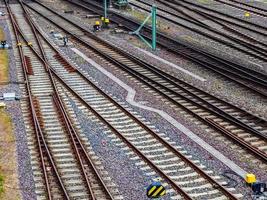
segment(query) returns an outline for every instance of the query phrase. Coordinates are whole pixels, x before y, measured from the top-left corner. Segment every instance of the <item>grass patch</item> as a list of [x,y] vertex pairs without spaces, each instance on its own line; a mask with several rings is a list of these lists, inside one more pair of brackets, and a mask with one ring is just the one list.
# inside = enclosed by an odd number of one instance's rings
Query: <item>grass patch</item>
[[[0,52],[0,82],[8,82],[9,77],[8,72],[9,72],[8,67],[9,62],[8,57],[8,51],[6,50],[1,49]],[[5,38],[5,37],[4,33],[2,29],[0,29],[0,40],[4,40]]]
[[5,35],[3,31],[4,30],[0,28],[0,40],[4,40],[5,39]]
[[1,174],[0,177],[0,199],[1,197],[4,192],[4,178]]
[[9,70],[8,66],[9,62],[8,57],[8,51],[6,50],[0,50],[0,82],[8,82],[9,78],[9,73],[8,75]]
[[[3,110],[5,109],[0,109],[0,128],[1,132],[3,132],[7,133],[0,136],[2,142],[4,140],[6,142],[10,142],[14,141],[14,136],[12,132],[13,131],[13,127],[11,117]],[[6,136],[8,137],[5,137]]]
[[13,132],[13,126],[11,117],[6,113],[4,109],[0,109],[0,164],[0,200],[16,200],[21,199],[20,196],[20,192],[18,189],[18,184],[17,163],[16,146],[14,133]]

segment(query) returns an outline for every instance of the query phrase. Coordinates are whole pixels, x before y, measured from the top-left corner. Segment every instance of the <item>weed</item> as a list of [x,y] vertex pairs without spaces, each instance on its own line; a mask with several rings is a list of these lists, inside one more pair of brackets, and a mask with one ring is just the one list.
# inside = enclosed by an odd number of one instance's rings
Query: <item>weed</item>
[[3,194],[4,190],[4,179],[3,175],[0,174],[0,196]]

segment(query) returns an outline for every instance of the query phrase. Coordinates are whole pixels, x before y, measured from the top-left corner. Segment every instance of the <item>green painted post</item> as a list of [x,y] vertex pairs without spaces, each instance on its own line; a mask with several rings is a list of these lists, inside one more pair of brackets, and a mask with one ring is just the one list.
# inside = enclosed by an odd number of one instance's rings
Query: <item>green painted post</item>
[[152,7],[152,49],[155,50],[156,50],[156,30],[157,32],[156,25],[157,25],[156,14],[157,8],[154,4]]
[[107,0],[104,0],[104,17],[106,20],[107,16]]
[[[156,27],[157,23],[156,16],[157,7],[154,5],[153,4],[151,12],[139,27],[136,31],[132,32],[130,32],[130,34],[134,34],[136,35],[145,43],[151,48],[154,50],[156,50],[156,31],[157,31]],[[143,28],[150,18],[152,18],[152,44],[151,44],[144,38],[142,37],[144,36],[140,35],[140,30]]]

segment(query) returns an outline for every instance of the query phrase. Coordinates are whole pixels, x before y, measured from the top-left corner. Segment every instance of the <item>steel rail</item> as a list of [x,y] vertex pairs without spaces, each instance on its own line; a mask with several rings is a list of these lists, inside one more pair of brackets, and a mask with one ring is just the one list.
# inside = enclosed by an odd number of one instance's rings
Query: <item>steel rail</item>
[[[37,40],[38,45],[41,51],[41,55],[40,55],[32,48],[34,52],[43,63],[46,67],[47,71],[48,74],[54,90],[54,94],[52,96],[55,104],[58,110],[60,115],[63,117],[65,126],[67,131],[68,132],[72,142],[72,146],[74,146],[75,154],[78,160],[89,191],[91,198],[94,200],[96,199],[95,195],[93,192],[91,184],[84,167],[84,165],[80,154],[83,153],[84,156],[88,165],[92,168],[98,179],[104,189],[106,194],[108,195],[111,200],[115,200],[114,199],[108,189],[98,171],[94,165],[90,157],[86,151],[74,127],[73,126],[71,121],[63,105],[63,103],[58,92],[54,79],[50,69],[51,67],[48,62],[47,58],[46,58],[44,50],[40,42],[39,36],[37,35],[37,31],[40,35],[40,30],[37,28],[26,9],[24,7],[23,2],[19,1],[25,13],[27,19],[32,29]],[[80,153],[79,149],[81,149],[81,153]]]
[[[211,16],[207,13],[203,12],[190,8],[186,7],[179,3],[179,5],[178,3],[174,5],[177,5],[181,6],[202,16],[203,17],[212,21],[220,25],[224,28],[229,30],[236,34],[240,35],[248,40],[255,42],[263,46],[267,47],[267,44],[261,41],[247,35],[239,31],[234,29],[227,25],[219,21],[223,21],[223,19],[218,20],[218,18],[214,20],[214,16]],[[165,10],[162,8],[158,7],[159,10],[175,17],[180,18],[187,21],[192,23],[192,20],[197,20],[197,22],[201,20],[199,20],[194,18],[193,16],[187,15],[187,18],[182,18],[176,14]],[[175,6],[167,1],[157,0],[159,3],[178,12],[183,12],[183,10]],[[199,23],[193,23],[204,28],[211,31],[215,30],[215,33],[219,32],[223,37],[228,37],[228,35],[227,35],[221,31],[219,31],[212,27],[204,23],[204,25],[203,25]],[[176,24],[176,21],[173,20],[167,17],[157,14],[162,18],[168,20]],[[147,3],[142,0],[135,0],[142,3],[148,6],[151,6],[151,4]],[[136,6],[141,9],[148,11],[148,10],[143,7],[139,6],[135,4],[131,3],[132,5]],[[242,42],[242,40],[234,38],[233,39],[235,41]],[[267,51],[267,49],[263,49],[263,53]],[[251,42],[246,44],[251,45]],[[240,24],[236,24],[237,27]],[[253,45],[255,47],[259,47],[254,45]],[[231,37],[229,38],[232,39]]]
[[[183,4],[179,1],[168,0],[167,2],[160,1],[161,3],[168,4],[178,5],[181,7],[196,13],[202,16],[208,16],[212,19],[216,19],[216,21],[222,21],[229,24],[236,26],[238,26],[242,28],[266,37],[267,36],[267,32],[266,34],[267,28],[267,26],[265,29],[264,27],[260,29],[264,29],[266,31],[263,32],[260,31],[244,25],[236,22],[232,21],[228,19],[217,16],[206,11],[206,8],[204,12],[204,10],[200,10],[193,8],[190,7]],[[248,24],[252,26],[249,22],[247,23],[247,21],[241,19],[241,22],[242,23]],[[208,11],[216,13],[217,12],[216,10],[212,10],[209,8],[207,8]],[[204,9],[204,7],[198,7],[197,4],[193,4],[192,2],[192,5],[198,8]],[[220,14],[224,16],[225,13],[222,13],[218,11],[217,15],[218,14]],[[232,16],[230,18],[234,19],[239,21],[240,19],[237,19]],[[191,5],[189,1],[188,3],[190,5]],[[228,17],[227,15],[226,17]],[[167,3],[168,2],[170,3]]]
[[[69,89],[82,103],[91,111],[115,133],[119,137],[129,146],[144,160],[158,172],[162,177],[168,181],[177,192],[182,194],[185,198],[185,199],[192,200],[193,200],[190,196],[173,181],[161,170],[154,164],[153,164],[151,160],[149,159],[140,151],[130,142],[120,133],[107,121],[95,110],[77,93],[69,86],[67,84],[57,73],[51,66],[50,68],[51,72],[56,76],[58,80],[60,80],[63,85]],[[50,46],[52,47],[51,43],[49,41]],[[204,170],[203,173],[205,173]]]
[[[159,136],[142,122],[125,109],[107,94],[105,93],[93,83],[76,68],[78,73],[92,86],[103,95],[107,98],[119,108],[126,114],[130,117],[154,137],[158,139],[162,143],[177,156],[180,158],[200,174],[206,178],[211,183],[220,190],[231,199],[237,199],[230,192],[216,181],[200,168],[173,147],[170,143]],[[72,88],[65,82],[63,78],[58,75],[57,72],[52,69],[52,71],[54,74],[63,85],[68,88],[69,91],[73,94],[93,113],[106,125],[121,139],[131,148],[144,160],[151,166],[168,182],[169,182],[176,191],[181,192],[186,199],[192,199],[189,194],[188,196],[185,191],[184,191],[168,176],[140,151],[130,142],[115,128],[106,120],[92,107]]]
[[[151,79],[149,79],[146,77],[135,71],[135,72],[129,68],[124,70],[136,78],[140,81],[145,84],[176,105],[181,107],[202,121],[203,121],[220,132],[221,132],[237,143],[243,147],[247,149],[260,158],[266,162],[267,160],[267,154],[261,151],[255,147],[246,142],[225,129],[221,125],[213,123],[208,118],[202,117],[197,114],[193,111],[187,108],[175,100],[171,97],[162,92],[162,90],[158,89],[153,85],[157,85],[165,90],[170,92],[178,97],[180,97],[184,99],[188,102],[192,103],[192,104],[201,108],[207,110],[211,113],[220,117],[227,121],[231,122],[231,123],[244,129],[247,131],[254,133],[255,135],[261,138],[266,141],[267,136],[248,126],[242,122],[237,120],[231,116],[226,113],[224,115],[223,111],[218,108],[215,108],[215,110],[213,110],[198,103],[185,96],[179,94],[171,89],[156,82]],[[190,94],[193,96],[198,99],[202,101],[204,101],[194,94]],[[180,89],[184,90],[186,89],[184,89],[177,85]],[[190,93],[190,90],[185,92]],[[216,106],[212,106],[210,103],[211,107],[215,107]]]
[[[27,73],[27,64],[26,64],[22,46],[18,45],[19,52],[23,70],[24,77],[28,95],[31,112],[33,120],[34,130],[35,130],[38,147],[39,152],[41,161],[42,170],[44,175],[45,183],[46,188],[49,200],[52,200],[52,197],[51,190],[46,169],[46,165],[44,159],[43,150],[45,154],[46,154],[55,174],[60,187],[63,192],[64,196],[64,199],[70,200],[58,172],[52,156],[50,153],[49,147],[47,145],[39,122],[36,113],[33,102],[30,84]],[[16,23],[11,10],[6,0],[4,0],[6,6],[8,11],[11,22],[15,36],[17,44],[20,43],[18,26]]]
[[[110,61],[123,69],[127,68],[122,64],[112,58],[108,55],[91,46],[90,44],[65,29],[61,26],[55,23],[50,19],[50,20],[47,18],[50,22],[67,32],[73,37],[91,49],[103,56]],[[255,148],[254,148],[250,145],[252,147],[247,150],[253,150],[252,153],[253,153],[262,159],[266,161],[267,159],[265,154],[261,152],[262,153],[258,154],[259,150]],[[154,90],[155,90],[160,93],[172,102],[177,104],[177,102],[173,100],[173,99],[166,95],[156,88],[155,88],[152,86]],[[130,55],[123,52],[122,53],[123,55],[135,62],[137,62],[138,59],[135,58]],[[202,118],[200,119],[204,120],[207,123],[212,126],[217,130],[222,132],[222,129],[218,129],[218,127],[206,120]],[[237,125],[239,124],[243,126],[243,128],[248,126],[245,126],[247,125],[241,122],[237,123],[236,122],[236,121],[228,117],[228,120],[232,120],[233,123],[234,121]],[[140,78],[140,76],[136,76],[136,74],[132,73],[131,74],[143,82],[147,84],[147,82],[145,82],[141,79]],[[245,147],[249,145],[248,142],[246,146],[243,145],[243,142],[239,142],[242,140],[238,140],[240,141],[237,141],[241,146]],[[184,109],[186,109],[191,113],[196,116],[196,114],[192,111],[186,108]],[[90,37],[95,38],[100,41],[101,40],[93,35],[90,35]],[[147,64],[146,63],[146,68],[150,68],[152,67]],[[113,48],[114,50],[118,52],[121,51],[117,49],[115,50],[113,46]],[[261,134],[259,134],[259,136],[264,138],[265,137]],[[129,68],[127,72],[131,72],[131,70]],[[139,64],[142,64],[142,61],[139,61]],[[233,139],[234,140],[236,138],[231,137],[231,139]],[[254,130],[255,134],[256,133],[258,132]],[[229,136],[231,135],[227,134],[225,135]],[[164,88],[167,89],[169,88]]]
[[[215,0],[213,1],[219,2],[223,4],[230,5],[228,6],[234,7],[239,9],[248,11],[257,15],[264,16],[262,17],[267,17],[267,14],[265,13],[263,13],[256,11],[252,9],[246,8],[244,8],[240,6],[235,4],[231,4],[231,3],[219,0]],[[233,1],[239,4],[244,5],[249,7],[253,7],[253,6],[248,5],[246,4],[242,4],[241,2]],[[259,9],[255,7],[254,7],[255,10],[256,9]],[[264,10],[265,12],[267,11],[265,10]]]
[[[236,199],[229,191],[222,186],[216,181],[207,174],[200,168],[195,165],[194,163],[184,156],[178,151],[168,142],[160,137],[144,124],[134,116],[125,109],[113,99],[94,84],[85,76],[83,74],[80,70],[73,66],[71,67],[76,68],[76,72],[85,80],[99,92],[107,98],[120,109],[128,116],[132,118],[135,121],[143,128],[163,143],[167,148],[173,152],[184,161],[188,164],[200,174],[210,181],[214,186],[219,188],[223,193],[232,199]],[[137,153],[143,157],[145,156],[120,133],[107,121],[93,108],[76,92],[65,82],[63,78],[58,75],[56,71],[52,68],[51,69],[52,72],[61,82],[66,87],[91,111],[99,118],[124,141],[132,147]],[[168,176],[161,173],[164,173],[151,162],[148,158],[144,158],[144,160],[150,162],[150,165],[157,169],[163,177],[167,178]],[[43,37],[57,53],[61,53],[46,39],[43,35]],[[169,181],[167,181],[176,184],[169,179]],[[177,186],[173,188],[179,189],[177,187]],[[181,193],[185,194],[185,191]],[[71,65],[71,63],[68,64]]]
[[[131,67],[124,66],[125,71],[129,73],[137,78],[138,77],[142,77],[142,79],[147,79],[147,83],[152,86],[153,85],[148,83],[151,82],[155,84],[173,94],[182,98],[203,109],[207,110],[215,115],[216,115],[225,119],[226,119],[235,125],[236,125],[248,131],[253,133],[258,136],[262,139],[266,141],[267,141],[267,135],[263,134],[256,130],[252,128],[246,124],[230,115],[224,111],[198,96],[189,90],[186,89],[175,82],[176,81],[181,83],[181,81],[173,76],[166,73],[165,72],[154,67],[153,66],[145,65],[146,69],[147,69],[161,78],[175,86],[181,90],[189,94],[194,98],[199,101],[206,105],[204,105],[188,98],[161,84],[130,68]],[[186,85],[190,86],[190,87],[199,91],[203,94],[203,93],[213,98],[214,99],[218,100],[218,99],[212,96],[207,93],[200,90],[188,84]],[[231,107],[235,107],[221,100],[219,101],[222,102],[227,105],[230,105]]]
[[[158,75],[162,75],[162,74],[172,80],[171,80],[174,85],[175,83],[177,87],[181,87],[174,82],[179,82],[187,85],[194,89],[206,94],[207,95],[212,96],[212,98],[217,100],[218,101],[222,102],[243,112],[247,112],[243,110],[222,100],[203,91],[187,83],[182,81],[171,75],[141,60],[134,57],[128,53],[127,53],[116,48],[105,42],[99,38],[92,34],[86,30],[82,28],[77,26],[78,29],[80,29],[90,37],[95,40],[102,43],[102,44],[111,48],[115,51],[119,53],[140,65],[142,65],[154,72],[158,74]],[[91,45],[88,43],[74,34],[73,34],[67,30],[62,26],[58,24],[57,24],[50,19],[44,16],[42,17],[44,17],[52,23],[69,34],[76,39],[84,44],[88,47]],[[104,54],[95,48],[94,48],[91,46],[90,48],[99,53],[104,55]],[[105,57],[112,59],[109,55],[105,54]],[[254,116],[252,117],[257,117],[250,114],[248,112],[248,114]],[[63,19],[67,21],[67,19],[63,18]],[[116,64],[119,64],[117,61]],[[261,119],[259,120],[263,120],[265,119]],[[62,16],[58,16],[61,17],[62,19]],[[67,22],[71,23],[70,21]]]
[[[267,75],[257,71],[243,67],[229,60],[223,59],[197,49],[189,44],[184,44],[179,41],[179,42],[172,38],[163,34],[159,33],[158,36],[158,40],[160,45],[172,52],[180,55],[200,65],[225,77],[230,80],[239,84],[249,89],[262,96],[267,97],[267,94],[255,87],[250,87],[245,83],[240,80],[240,79],[251,82],[256,85],[261,85],[261,87],[266,88],[267,82]],[[116,13],[112,13],[111,17],[116,23],[123,24],[127,29],[131,30],[135,30],[138,25],[138,22],[132,20]],[[95,7],[100,5],[95,4],[94,9],[79,3],[66,0],[74,4],[90,10],[97,13]],[[143,36],[150,39],[150,28],[146,26],[142,33]],[[53,12],[51,9],[42,3],[36,0],[34,1]],[[222,64],[227,67],[219,67],[218,65]],[[206,60],[207,57],[214,60]],[[91,4],[93,2],[85,2]],[[74,23],[67,19],[70,23]]]
[[66,85],[65,81],[54,71],[54,75],[66,86],[71,93],[75,95],[86,107],[88,109],[96,116],[114,133],[128,146],[136,152],[138,156],[139,156],[162,177],[179,193],[177,194],[182,194],[183,197],[188,200],[193,200],[190,196],[167,175],[160,169],[148,158],[140,151],[129,141],[119,132],[118,132],[116,128],[114,127],[106,120],[94,109],[77,93],[73,90],[70,86]]
[[[238,70],[239,74],[238,76],[242,77],[244,79],[248,79],[248,80],[256,83],[261,84],[265,87],[267,83],[267,74],[263,74],[257,71],[246,68],[239,69],[237,68],[241,66],[235,65],[230,66],[237,70]],[[228,76],[228,75],[224,74],[218,70],[217,70],[213,68],[218,68],[216,65],[207,62],[203,60],[199,60],[191,56],[189,56],[181,52],[179,52],[171,48],[172,49],[168,48],[173,46],[174,45],[170,43],[167,48],[167,46],[160,43],[160,45],[164,46],[165,47],[169,50],[179,54],[201,65],[202,66],[209,68],[209,69],[218,73],[230,79],[235,82],[239,83],[245,87],[247,87],[247,85]],[[49,10],[55,14],[58,15],[58,13],[42,3],[37,0],[34,0],[35,2]],[[76,2],[75,3],[70,0],[66,0],[74,4],[90,10],[90,8]],[[262,82],[258,82],[258,81],[254,79],[258,79],[257,76],[256,76],[252,74],[257,74],[258,76],[262,76]],[[265,94],[261,91],[254,89],[254,91],[262,95],[267,97],[267,94]],[[70,23],[74,25],[75,24],[71,20],[67,19],[62,16],[60,16]],[[138,23],[130,19],[127,19],[130,23],[136,24]],[[230,73],[231,71],[227,69],[220,68],[219,69]],[[247,75],[251,76],[250,78],[243,75],[240,75],[241,71]],[[129,29],[134,31],[134,28],[132,28],[126,24],[127,25],[123,24]],[[79,27],[80,29],[87,33],[89,32],[80,26]],[[172,40],[173,39],[166,36],[162,37],[168,38],[165,40],[168,45],[167,39],[168,39]],[[228,64],[222,61],[220,62],[228,66]],[[43,16],[44,18],[48,18],[47,17],[43,15],[39,12],[39,14]],[[28,6],[31,8],[30,4],[25,4]],[[210,67],[209,67],[204,64],[211,65]],[[90,11],[96,12],[95,8],[94,10]],[[195,48],[193,47],[189,46],[191,47],[189,48]],[[184,49],[186,50],[184,51],[188,50],[190,49]],[[173,41],[174,43],[177,41]],[[125,17],[120,16],[123,18]],[[205,55],[205,52],[201,52],[204,53]]]
[[50,69],[50,70],[58,80],[62,82],[64,86],[68,88],[69,90],[70,91],[91,111],[115,133],[119,137],[129,146],[144,160],[158,172],[162,177],[168,181],[177,192],[182,194],[185,198],[185,199],[192,200],[194,200],[183,190],[173,181],[161,170],[154,164],[153,164],[151,160],[149,159],[140,151],[131,143],[120,133],[107,121],[95,110],[77,93],[69,86],[67,84],[57,73],[51,66]]
[[[205,32],[193,27],[179,22],[164,16],[160,14],[158,14],[158,16],[179,26],[181,26],[187,29],[197,33],[206,37],[222,44],[230,47],[244,53],[248,55],[250,55],[256,58],[267,61],[266,57],[267,55],[267,49],[265,49],[259,46],[252,43],[250,43],[241,39],[227,34],[215,28],[205,25],[197,23],[193,23],[205,29],[221,36],[234,42],[239,45],[241,45],[246,48],[252,50],[257,53],[262,55],[260,56],[247,50],[237,46],[232,43]],[[254,38],[248,36],[212,18],[206,16],[206,19],[207,18],[216,23],[236,34],[240,35],[261,45],[267,47],[267,44],[264,43]],[[169,5],[166,1],[156,0],[162,4],[167,6],[179,12],[179,13],[183,10],[181,10],[176,7],[173,7],[170,3]],[[187,22],[191,22],[192,24],[192,18],[194,21],[194,17],[188,16],[188,18],[183,18],[173,13],[169,14],[173,16],[184,20]],[[150,10],[143,7],[135,4],[136,3],[132,3],[130,4],[134,6],[147,12],[150,12]],[[151,6],[151,4],[144,2],[140,0],[136,0],[139,2],[143,3],[143,4]],[[159,8],[158,9],[165,13],[169,12]]]
[[63,104],[60,98],[54,79],[48,66],[47,65],[48,61],[45,54],[44,50],[40,42],[39,36],[37,34],[35,26],[33,25],[33,21],[32,21],[22,3],[20,2],[21,5],[24,11],[26,17],[29,23],[37,41],[38,46],[41,52],[42,57],[45,62],[44,64],[46,68],[47,73],[49,74],[49,78],[53,88],[54,92],[52,95],[53,100],[59,114],[63,119],[63,121],[65,128],[68,133],[68,134],[71,139],[73,148],[79,164],[88,189],[90,195],[92,199],[92,200],[96,199],[91,187],[91,185],[84,168],[78,149],[72,134],[77,134],[75,130],[71,124],[64,108],[62,109]]
[[[157,6],[157,10],[164,12],[170,15],[172,15],[178,18],[182,19],[186,21],[188,21],[196,25],[198,25],[202,27],[208,27],[210,26],[206,24],[200,20],[193,17],[186,13],[182,10],[179,10],[179,14],[183,15],[184,16],[186,17],[183,17],[179,15],[162,9],[158,7]],[[151,10],[145,8],[135,4],[133,2],[129,2],[129,4],[144,10],[148,12],[151,12]],[[135,0],[142,3],[148,6],[152,6],[152,4],[139,0]],[[158,12],[157,15],[166,20],[169,20],[169,18],[159,14]],[[194,20],[189,20],[192,19]]]
[[267,27],[262,25],[251,22],[240,18],[237,19],[237,18],[233,16],[222,12],[217,10],[212,9],[204,5],[197,4],[187,0],[180,0],[182,1],[174,0],[168,0],[169,2],[176,3],[181,3],[181,2],[195,7],[197,8],[201,8],[208,11],[219,14],[222,16],[236,20],[237,20],[245,24],[249,24],[250,25],[261,29],[266,31],[267,29]]
[[[165,33],[158,32],[158,42],[161,46],[165,47],[169,50],[174,50],[169,47],[176,47],[175,52],[186,57],[187,56],[177,51],[180,47],[179,46],[185,47],[184,51],[192,50],[198,53],[215,60],[216,61],[229,67],[233,68],[239,72],[249,77],[243,76],[241,78],[246,78],[252,82],[256,82],[263,85],[265,88],[267,85],[267,74],[251,69],[243,67],[239,64],[225,58],[219,57],[210,53],[205,52],[189,44],[185,44],[180,41],[164,34]],[[110,17],[116,23],[124,25],[128,29],[133,31],[139,26],[139,22],[115,12],[110,11],[111,14]],[[69,2],[79,6],[85,9],[92,10],[90,11],[95,12],[102,13],[101,7],[102,8],[99,4],[82,0],[79,0],[87,4],[86,5],[94,6],[94,8],[89,7],[77,2],[75,2],[72,0],[66,0]],[[151,39],[147,34],[151,35],[151,28],[144,25],[142,34],[144,34],[143,36],[149,39]],[[213,64],[206,62],[202,62],[205,64],[209,64],[216,69],[216,65],[211,65]],[[97,7],[101,10],[96,10]],[[37,2],[39,0],[33,0]],[[45,6],[44,4],[41,5]],[[241,74],[236,74],[239,75]]]
[[[189,2],[185,0],[180,1],[174,0],[168,0],[169,3],[164,3],[166,4],[170,6],[171,6],[171,4],[175,5],[179,5],[179,6],[189,10],[198,14],[216,23],[220,23],[223,27],[223,24],[219,21],[224,21],[233,25],[237,26],[237,25],[245,29],[247,29],[253,32],[255,32],[264,36],[267,36],[267,27],[263,27],[261,28],[265,30],[264,33],[258,31],[254,29],[250,29],[249,27],[242,26],[239,24],[237,24],[225,19],[209,13],[205,11],[192,8],[181,3],[182,2],[198,8],[204,9],[215,13],[220,14],[227,17],[232,18],[236,20],[241,21],[244,23],[248,23],[249,25],[249,22],[241,19],[238,19],[229,15],[220,12],[216,10],[213,10],[207,7],[193,3],[194,2]],[[260,76],[265,80],[267,79],[267,75],[266,73],[262,73],[248,68],[243,68],[243,70],[251,74],[255,74],[254,73]],[[243,37],[247,38],[249,40],[256,42],[260,42],[257,40],[255,41],[255,39],[251,37],[250,37],[245,34],[239,32],[236,34],[240,34]],[[232,29],[231,30],[235,31],[237,30],[230,28],[232,27],[225,27],[228,29]],[[264,44],[263,42],[262,45],[266,46],[265,42]],[[163,4],[162,0],[156,0],[162,2]],[[255,24],[251,24],[255,26],[257,25]]]
[[249,3],[242,2],[235,0],[231,0],[229,1],[235,2],[239,4],[241,4],[252,8],[257,9],[264,12],[267,12],[267,9],[266,9],[252,5],[248,4]]
[[87,183],[89,186],[89,191],[91,195],[92,200],[96,200],[98,198],[96,198],[92,188],[92,184],[87,176],[86,170],[83,163],[82,158],[83,157],[86,161],[86,162],[93,170],[99,181],[104,189],[106,194],[108,195],[111,200],[115,200],[114,199],[108,189],[100,175],[100,174],[94,165],[92,160],[88,154],[81,141],[74,127],[73,126],[71,121],[63,105],[62,101],[58,96],[54,94],[53,99],[56,105],[60,115],[64,118],[64,122],[66,127],[68,128],[68,132],[70,133],[70,137],[72,141],[75,151],[80,163],[81,163],[82,170]]
[[89,180],[86,173],[85,168],[82,162],[82,159],[75,141],[75,139],[73,135],[74,130],[75,130],[71,124],[67,115],[64,107],[62,107],[62,103],[61,100],[58,95],[54,93],[55,94],[52,94],[53,101],[57,109],[58,113],[61,118],[63,118],[63,122],[65,127],[66,128],[70,138],[71,138],[73,148],[76,156],[81,168],[83,175],[84,179],[86,180],[86,184],[88,188],[90,196],[91,196],[92,200],[96,200]]
[[255,153],[253,154],[260,156],[263,160],[267,161],[267,154],[256,148],[255,148],[249,144],[245,141],[235,135],[223,127],[221,126],[213,120],[209,118],[204,119],[211,124],[226,135],[231,138],[235,141],[236,141],[244,147],[249,150],[253,152]]

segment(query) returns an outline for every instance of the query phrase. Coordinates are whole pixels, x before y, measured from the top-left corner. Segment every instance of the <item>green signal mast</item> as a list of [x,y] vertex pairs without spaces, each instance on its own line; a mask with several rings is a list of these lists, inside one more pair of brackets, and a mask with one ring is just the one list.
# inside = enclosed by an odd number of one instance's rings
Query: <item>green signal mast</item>
[[107,19],[107,0],[104,0],[104,19]]
[[[157,27],[156,29],[157,21],[156,17],[157,13],[157,7],[154,5],[152,5],[152,9],[151,12],[140,26],[136,31],[130,33],[130,34],[134,34],[138,36],[141,40],[154,50],[156,50],[156,37]],[[140,31],[151,17],[152,19],[152,41],[151,45],[141,34],[140,36]]]

